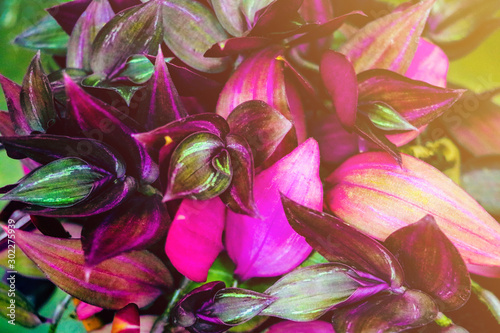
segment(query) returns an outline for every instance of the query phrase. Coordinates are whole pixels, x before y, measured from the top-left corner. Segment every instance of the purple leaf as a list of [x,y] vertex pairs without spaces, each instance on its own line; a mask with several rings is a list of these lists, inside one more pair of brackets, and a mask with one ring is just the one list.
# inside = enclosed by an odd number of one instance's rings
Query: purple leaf
[[66,93],[69,99],[69,103],[73,116],[85,135],[95,135],[104,142],[109,144],[117,150],[126,159],[127,173],[146,183],[150,183],[156,180],[158,173],[157,167],[152,161],[145,148],[130,135],[134,132],[118,118],[120,112],[96,98],[86,93],[83,89],[73,82],[69,76],[65,75],[65,81]]
[[116,181],[108,186],[104,187],[83,202],[71,207],[54,209],[32,206],[23,210],[27,211],[25,212],[42,216],[59,217],[86,217],[99,214],[108,211],[121,203],[125,198],[134,193],[138,185],[133,177],[126,177],[125,179]]
[[89,304],[109,309],[119,309],[131,303],[136,303],[140,309],[150,304],[167,289],[172,286],[172,278],[169,272],[161,260],[148,251],[138,251],[124,254],[103,262],[92,269],[87,268],[84,263],[84,257],[80,239],[60,239],[36,234],[16,229],[16,243],[30,259],[34,261],[46,276],[57,286],[69,294]]
[[332,99],[337,115],[342,125],[349,129],[355,125],[356,119],[358,100],[358,83],[355,71],[351,63],[343,54],[333,51],[326,51],[322,57],[320,65],[320,72],[323,83]]
[[334,12],[333,3],[329,0],[304,0],[299,10],[299,12],[301,15],[307,22],[323,24],[329,21],[334,17]]
[[253,191],[254,173],[254,165],[252,151],[246,140],[241,136],[233,134],[229,134],[226,138],[226,148],[229,154],[231,161],[232,172],[233,174],[231,183],[228,188],[220,197],[225,204],[234,212],[248,215],[254,217],[258,217],[258,212],[255,204]]
[[170,220],[167,209],[161,200],[161,196],[147,197],[138,195],[124,202],[124,203],[98,220],[94,217],[93,221],[99,221],[97,227],[89,230],[88,225],[85,225],[82,232],[82,244],[84,251],[86,264],[90,266],[95,266],[105,260],[116,256],[124,252],[135,250],[142,250],[165,238],[168,228]]
[[304,237],[309,244],[324,257],[331,262],[335,262],[342,263],[347,265],[372,274],[391,284],[392,287],[397,288],[401,287],[403,283],[404,274],[400,265],[394,255],[378,242],[360,232],[339,219],[331,215],[307,208],[282,195],[282,202],[288,221],[294,230]]
[[244,60],[229,79],[221,92],[217,106],[217,113],[225,118],[238,106],[244,102],[254,100],[260,100],[268,104],[279,112],[294,124],[297,133],[291,133],[283,140],[284,154],[288,153],[292,149],[296,146],[295,135],[302,141],[306,139],[304,112],[299,108],[294,108],[300,101],[294,93],[292,82],[285,80],[285,62],[280,60],[284,51],[282,47],[277,46],[273,46],[255,53]]
[[253,277],[272,276],[280,275],[290,271],[301,263],[311,251],[310,246],[289,226],[282,208],[279,196],[281,192],[304,205],[314,209],[321,209],[323,192],[321,182],[319,178],[319,150],[317,144],[313,139],[309,139],[275,164],[257,175],[254,186],[256,205],[262,218],[258,219],[228,211],[226,227],[226,245],[228,253],[236,264],[235,274],[243,280]]
[[296,24],[295,19],[298,15],[298,11],[304,0],[274,0],[271,4],[257,12],[255,18],[255,22],[250,32],[250,35],[263,35],[271,33],[269,32],[288,30],[291,28],[299,27]]
[[114,13],[110,5],[108,0],[93,0],[88,6],[83,14],[81,15],[72,31],[68,44],[66,64],[67,68],[78,68],[88,70],[90,70],[90,56],[92,49],[92,44],[97,34],[106,23],[114,17]]
[[[211,10],[199,2],[195,1],[169,0],[163,0],[162,5],[163,28],[165,29],[164,40],[171,51],[181,60],[193,68],[206,73],[217,73],[222,72],[227,68],[230,58],[208,58],[204,57],[205,53],[212,45],[227,39],[228,35],[222,27]],[[190,22],[190,29],[185,29],[186,22]]]
[[470,297],[471,285],[469,274],[466,266],[460,254],[453,244],[440,229],[431,215],[426,215],[422,220],[393,232],[385,241],[384,245],[398,258],[406,274],[405,282],[409,287],[421,290],[433,297],[442,312],[456,310],[465,304]]
[[386,137],[386,133],[375,126],[370,120],[365,117],[358,117],[356,123],[355,128],[355,132],[361,137],[373,143],[380,148],[390,154],[393,159],[401,166],[402,160],[401,154],[395,145]]
[[177,270],[191,280],[198,282],[204,282],[207,278],[208,271],[218,255],[223,250],[222,237],[225,221],[225,207],[218,197],[210,200],[202,201],[187,199],[183,200],[176,215],[173,220],[166,240],[165,251],[171,262]]
[[72,31],[78,20],[92,1],[93,0],[74,0],[74,1],[63,3],[47,9],[47,11],[59,24],[68,35],[71,35]]
[[141,1],[139,0],[110,0],[111,7],[112,7],[116,14],[117,13],[118,13],[125,9],[141,4]]
[[16,134],[14,128],[14,126],[11,120],[11,118],[8,112],[2,111],[0,109],[0,135],[4,137],[7,136],[15,136]]
[[220,319],[204,315],[200,315],[200,310],[213,304],[213,300],[217,292],[221,290],[225,287],[225,282],[215,281],[203,285],[195,289],[186,295],[180,300],[178,302],[172,310],[171,317],[174,325],[184,327],[189,329],[189,332],[196,333],[204,333],[208,332],[213,333],[222,333],[227,331],[231,326],[223,323]]
[[164,197],[164,201],[168,201],[179,198],[185,197],[200,200],[205,200],[213,198],[221,194],[229,187],[232,177],[232,169],[229,154],[225,148],[225,144],[220,138],[213,134],[205,132],[199,132],[191,135],[184,139],[175,149],[172,155],[168,172],[168,186]]
[[140,333],[140,320],[139,309],[137,305],[133,303],[126,306],[115,313],[112,325],[111,332],[116,333]]
[[79,320],[83,320],[87,319],[100,312],[103,310],[102,308],[83,302],[80,301],[76,306],[75,311]]
[[150,130],[181,119],[187,117],[188,115],[183,105],[176,88],[173,83],[168,69],[165,62],[161,48],[159,48],[155,64],[155,71],[151,79],[147,82],[146,87],[136,93],[142,95],[142,101],[139,105],[138,114],[137,118],[139,123],[143,124],[146,129]]
[[[178,144],[188,136],[197,132],[208,132],[220,137],[225,137],[229,132],[229,127],[226,121],[221,117],[218,114],[205,114],[193,115],[170,123],[164,126],[155,129],[149,132],[135,134],[132,136],[145,146],[152,155],[162,147],[166,146],[173,151]],[[168,137],[168,143],[166,138],[166,137]]]
[[262,101],[247,101],[237,106],[226,119],[232,132],[246,139],[251,148],[255,163],[255,166],[259,166],[272,155],[281,142],[292,127],[292,123],[276,110],[266,103]]
[[[349,18],[354,15],[359,15],[366,16],[363,12],[359,11],[353,11],[353,12],[336,17],[325,22],[319,25],[310,31],[299,37],[289,42],[287,46],[294,46],[310,42],[333,34],[337,30],[341,27],[345,20]],[[320,15],[325,13],[317,13]]]
[[417,48],[419,39],[432,6],[436,0],[425,0],[400,11],[395,11],[387,15],[377,19],[369,23],[359,30],[340,48],[340,52],[346,55],[348,59],[352,62],[357,73],[370,69],[379,68],[388,69],[399,73],[404,74],[408,68]]
[[264,37],[252,36],[246,36],[242,37],[230,38],[213,45],[204,55],[206,57],[221,57],[233,55],[237,55],[242,53],[246,53],[263,48],[274,43],[272,39]]
[[48,79],[42,68],[40,58],[40,51],[34,57],[23,80],[20,96],[20,102],[24,119],[32,131],[45,132],[55,121],[57,117],[55,110],[53,93]]
[[359,305],[355,305],[347,308],[339,309],[335,311],[332,319],[335,332],[340,333],[379,332],[400,332],[408,329],[422,326],[432,321],[437,317],[438,309],[432,298],[424,293],[417,290],[407,290],[402,294],[385,295],[370,299]]
[[95,74],[107,77],[113,77],[123,67],[130,56],[143,53],[150,54],[156,54],[163,34],[160,14],[161,4],[157,1],[150,1],[146,3],[126,10],[118,14],[105,25],[99,32],[95,38],[92,47],[91,68]]
[[412,80],[393,72],[385,70],[369,70],[358,75],[359,89],[359,102],[383,102],[389,105],[409,122],[414,126],[419,127],[425,125],[440,116],[454,104],[463,94],[464,90],[451,89],[436,87],[421,81]]
[[114,174],[118,178],[124,177],[125,171],[125,166],[122,161],[120,156],[110,147],[96,140],[83,138],[74,138],[65,136],[42,134],[37,134],[28,136],[0,137],[0,141],[6,150],[9,157],[15,159],[20,159],[29,158],[41,164],[46,164],[55,160],[66,157],[77,157],[95,166],[102,168],[107,171]]
[[0,74],[0,83],[2,87],[6,101],[12,123],[16,133],[19,135],[27,135],[31,133],[31,128],[23,112],[21,105],[20,98],[21,90],[21,86]]

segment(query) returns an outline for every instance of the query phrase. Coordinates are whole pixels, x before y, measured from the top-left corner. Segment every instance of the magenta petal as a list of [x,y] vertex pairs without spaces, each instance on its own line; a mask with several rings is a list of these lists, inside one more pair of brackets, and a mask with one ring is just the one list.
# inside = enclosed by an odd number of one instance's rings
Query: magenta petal
[[171,225],[167,238],[165,249],[167,255],[176,269],[182,274],[193,281],[200,282],[206,281],[207,277],[208,271],[218,255],[223,250],[222,237],[225,219],[225,207],[218,197],[210,200],[200,201],[185,199],[182,203]]
[[446,86],[446,81],[449,65],[448,57],[438,46],[433,44],[422,38],[421,37],[415,55],[408,69],[405,74],[405,76],[414,80],[418,80],[423,81],[429,84],[445,88]]
[[322,57],[320,65],[320,73],[324,84],[328,92],[332,98],[335,109],[341,124],[348,128],[352,128],[356,122],[356,118],[358,99],[358,84],[356,74],[352,65],[348,59],[343,54],[333,51],[326,51]]
[[75,311],[79,320],[84,320],[89,318],[94,315],[103,310],[103,308],[92,305],[84,302],[80,302],[76,307]]
[[139,309],[137,305],[133,303],[131,303],[116,312],[113,320],[111,332],[116,333],[140,333],[140,322]]
[[226,245],[228,253],[236,264],[235,272],[243,281],[252,277],[275,276],[287,273],[301,263],[311,251],[311,247],[306,243],[305,239],[297,234],[290,226],[286,218],[280,199],[279,191],[303,205],[313,209],[321,210],[323,194],[322,186],[319,176],[319,150],[316,140],[309,139],[293,151],[266,170],[257,175],[254,186],[256,205],[263,219],[258,219],[228,211],[226,227]]
[[266,333],[287,333],[291,332],[300,333],[335,333],[331,324],[323,321],[300,322],[284,321],[270,327]]

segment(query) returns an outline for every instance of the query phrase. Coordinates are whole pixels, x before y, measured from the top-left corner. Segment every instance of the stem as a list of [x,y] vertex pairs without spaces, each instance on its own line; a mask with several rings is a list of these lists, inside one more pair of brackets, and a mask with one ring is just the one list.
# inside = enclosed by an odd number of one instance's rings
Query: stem
[[440,326],[441,327],[448,327],[452,325],[453,325],[453,321],[441,312],[440,311],[436,319],[435,320],[436,324]]
[[170,326],[169,321],[171,311],[179,299],[184,293],[186,289],[189,285],[191,281],[186,278],[184,278],[179,288],[175,290],[169,303],[167,307],[160,317],[156,320],[150,332],[151,333],[162,333]]
[[477,296],[481,302],[485,304],[488,308],[491,313],[498,323],[500,324],[500,300],[490,291],[483,288],[477,283],[471,279],[472,290]]
[[58,304],[55,310],[51,320],[52,323],[49,329],[49,333],[55,333],[59,324],[61,319],[62,319],[63,314],[67,308],[72,298],[69,294],[63,300],[62,302]]

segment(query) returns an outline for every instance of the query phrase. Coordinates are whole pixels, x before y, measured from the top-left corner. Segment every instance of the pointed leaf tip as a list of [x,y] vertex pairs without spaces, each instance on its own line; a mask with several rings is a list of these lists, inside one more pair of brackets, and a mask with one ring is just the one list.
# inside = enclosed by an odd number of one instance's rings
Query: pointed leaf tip
[[395,231],[385,240],[384,244],[398,259],[406,273],[406,283],[412,288],[421,290],[433,297],[442,312],[456,310],[465,304],[469,298],[471,291],[471,283],[467,268],[460,254],[453,244],[440,229],[432,215],[427,215],[419,221]]

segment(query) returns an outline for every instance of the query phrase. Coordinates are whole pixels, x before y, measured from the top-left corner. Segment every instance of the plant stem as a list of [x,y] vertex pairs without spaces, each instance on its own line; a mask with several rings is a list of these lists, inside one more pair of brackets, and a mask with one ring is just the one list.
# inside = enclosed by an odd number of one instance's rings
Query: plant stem
[[72,298],[69,294],[63,300],[62,302],[58,304],[55,310],[51,320],[51,325],[49,329],[49,333],[55,333],[59,324],[61,319],[62,319],[63,314],[67,308]]
[[491,313],[500,325],[500,300],[491,292],[483,288],[477,283],[475,281],[471,280],[472,287],[472,291],[477,295],[480,301],[486,305]]
[[440,326],[441,327],[447,327],[453,325],[453,321],[441,312],[440,311],[436,319],[435,320],[436,324]]
[[150,332],[151,333],[163,333],[170,326],[169,321],[171,311],[179,299],[184,293],[186,289],[189,285],[191,281],[186,278],[184,278],[179,288],[173,293],[169,303],[167,307],[160,317],[156,320]]

